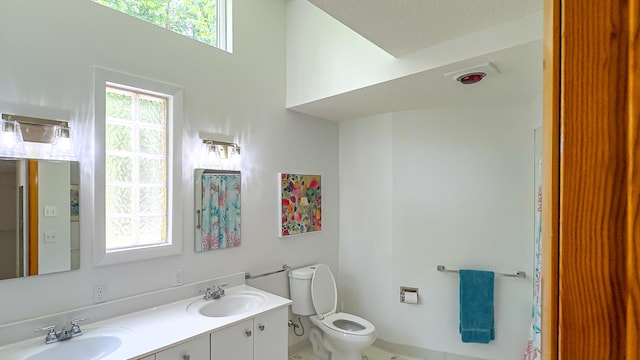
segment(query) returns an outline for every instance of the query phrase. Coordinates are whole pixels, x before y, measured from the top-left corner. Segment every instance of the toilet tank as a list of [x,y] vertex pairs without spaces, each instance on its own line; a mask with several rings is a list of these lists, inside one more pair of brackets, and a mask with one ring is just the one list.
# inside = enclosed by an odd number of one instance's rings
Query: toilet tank
[[289,274],[290,291],[292,303],[292,312],[297,315],[305,316],[314,315],[315,311],[312,301],[311,294],[311,281],[316,268],[315,264],[307,267],[291,270]]

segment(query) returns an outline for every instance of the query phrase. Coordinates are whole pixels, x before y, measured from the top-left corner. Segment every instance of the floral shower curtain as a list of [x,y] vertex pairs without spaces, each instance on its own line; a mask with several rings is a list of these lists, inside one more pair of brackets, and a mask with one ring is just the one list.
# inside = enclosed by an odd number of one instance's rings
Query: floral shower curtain
[[240,242],[241,219],[240,204],[241,184],[240,175],[236,174],[222,174],[204,173],[202,176],[202,212],[201,245],[202,251],[213,250],[239,246]]
[[535,132],[535,170],[536,199],[535,220],[534,253],[534,291],[532,313],[532,320],[529,335],[529,339],[523,355],[523,360],[538,360],[542,359],[541,348],[541,284],[542,280],[541,275],[541,234],[542,196],[541,173],[541,130],[539,127]]
[[542,199],[541,192],[541,185],[538,189],[538,204],[536,212],[536,217],[535,224],[536,228],[534,264],[535,268],[534,281],[535,281],[534,294],[534,304],[532,310],[532,319],[528,342],[523,357],[524,360],[538,360],[542,358],[541,351],[541,266],[541,197]]

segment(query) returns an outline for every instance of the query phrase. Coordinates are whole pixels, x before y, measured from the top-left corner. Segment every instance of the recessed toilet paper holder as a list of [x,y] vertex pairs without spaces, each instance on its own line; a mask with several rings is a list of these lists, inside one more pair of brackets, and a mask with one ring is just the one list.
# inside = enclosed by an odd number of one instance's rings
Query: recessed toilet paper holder
[[400,302],[403,303],[415,303],[413,302],[407,302],[405,296],[406,293],[415,293],[415,298],[417,302],[418,288],[413,287],[409,287],[401,286],[400,289]]

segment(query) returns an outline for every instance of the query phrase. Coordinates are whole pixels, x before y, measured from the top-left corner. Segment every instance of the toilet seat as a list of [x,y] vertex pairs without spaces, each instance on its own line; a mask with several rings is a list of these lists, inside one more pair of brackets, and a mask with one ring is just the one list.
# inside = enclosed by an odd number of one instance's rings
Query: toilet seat
[[[347,313],[336,313],[325,317],[321,322],[324,326],[333,331],[348,335],[361,336],[368,336],[375,333],[375,326],[368,321],[355,315]],[[354,326],[348,326],[350,325],[356,325]]]
[[311,292],[312,302],[316,312],[316,317],[319,323],[329,330],[335,331],[346,335],[367,336],[375,333],[375,326],[368,321],[355,315],[344,313],[336,313],[337,297],[337,293],[335,281],[331,272],[327,265],[317,265],[311,280]]

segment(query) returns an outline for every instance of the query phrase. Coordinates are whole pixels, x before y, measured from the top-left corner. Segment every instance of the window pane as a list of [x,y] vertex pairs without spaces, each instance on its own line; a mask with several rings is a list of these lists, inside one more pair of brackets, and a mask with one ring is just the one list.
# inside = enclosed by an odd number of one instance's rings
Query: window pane
[[166,141],[165,132],[161,130],[150,129],[140,128],[140,138],[139,144],[140,152],[149,154],[158,155],[164,155],[166,152]]
[[108,214],[129,214],[133,212],[133,198],[132,189],[129,187],[107,186],[106,191],[106,210]]
[[166,217],[162,216],[149,216],[140,218],[139,229],[140,238],[139,243],[141,245],[145,245],[161,243],[166,242]]
[[140,105],[140,121],[144,123],[156,124],[161,125],[165,125],[166,117],[164,113],[165,105],[165,99],[152,99],[144,97],[140,99],[139,107]]
[[107,118],[114,118],[119,119],[128,120],[132,119],[132,110],[133,98],[129,95],[107,91],[106,96],[106,114]]
[[154,24],[196,40],[206,43],[213,46],[218,46],[217,35],[217,8],[218,0],[92,0],[94,1],[137,18]]
[[108,249],[114,249],[128,247],[135,245],[135,234],[133,230],[133,220],[130,218],[107,218],[106,225],[106,241]]
[[132,159],[130,157],[122,156],[106,156],[106,179],[107,183],[128,183],[132,181],[133,177],[132,173],[133,169]]
[[105,142],[107,150],[122,151],[132,151],[132,135],[133,129],[129,126],[120,125],[112,124],[107,124],[106,129]]
[[166,189],[163,187],[140,187],[140,200],[139,211],[143,213],[164,213],[166,210]]
[[140,183],[149,184],[164,184],[166,178],[165,159],[140,158],[140,164],[139,168],[140,172]]

